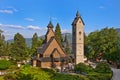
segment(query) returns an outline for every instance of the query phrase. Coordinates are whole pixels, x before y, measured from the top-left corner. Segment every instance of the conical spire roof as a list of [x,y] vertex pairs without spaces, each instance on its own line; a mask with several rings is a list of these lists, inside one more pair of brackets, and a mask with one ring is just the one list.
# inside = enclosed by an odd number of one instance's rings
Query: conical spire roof
[[76,16],[72,24],[72,25],[76,25],[76,23],[77,23],[79,18],[80,18],[83,24],[84,25],[85,25],[83,20],[79,13],[79,11],[77,11]]
[[53,25],[50,19],[48,26],[46,27],[49,28],[53,28]]
[[80,17],[79,11],[77,11],[76,16],[76,17]]

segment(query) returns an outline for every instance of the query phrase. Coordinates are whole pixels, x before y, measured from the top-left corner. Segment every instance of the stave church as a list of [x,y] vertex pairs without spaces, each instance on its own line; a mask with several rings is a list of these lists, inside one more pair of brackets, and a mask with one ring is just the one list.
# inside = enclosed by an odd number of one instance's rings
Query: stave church
[[64,50],[62,46],[60,46],[55,37],[55,34],[53,28],[54,28],[52,23],[51,20],[47,26],[47,31],[45,37],[44,43],[42,43],[42,45],[36,49],[36,57],[35,55],[32,59],[32,66],[36,67],[47,68],[52,68],[61,67],[67,65],[69,62],[70,57],[72,59],[72,63],[73,63],[77,64],[81,62],[84,63],[84,25],[85,25],[82,18],[79,13],[78,10],[76,14],[76,15],[72,23],[72,53],[68,55]]

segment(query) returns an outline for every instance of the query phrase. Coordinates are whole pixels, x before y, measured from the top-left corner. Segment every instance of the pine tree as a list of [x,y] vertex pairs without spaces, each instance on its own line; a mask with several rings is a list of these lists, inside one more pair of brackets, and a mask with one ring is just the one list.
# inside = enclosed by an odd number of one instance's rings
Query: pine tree
[[4,31],[0,30],[0,56],[5,56],[6,55],[5,50],[5,38],[3,34],[2,36],[2,32]]
[[62,38],[61,31],[59,23],[57,23],[55,31],[55,37],[59,44],[60,45],[62,46]]
[[25,39],[21,34],[17,33],[17,35],[16,33],[14,37],[14,41],[15,42],[11,43],[12,48],[11,46],[11,54],[10,54],[13,59],[19,61],[21,61],[27,59],[29,55],[27,48],[27,46],[25,42]]
[[37,46],[38,40],[38,36],[36,32],[33,36],[32,41],[32,48],[36,48]]
[[70,54],[71,52],[70,46],[67,38],[67,35],[65,35],[64,44],[65,46],[64,47],[67,54]]
[[30,52],[31,55],[35,55],[36,53],[36,49],[38,46],[37,47],[38,43],[37,45],[38,41],[38,37],[37,33],[34,33],[33,37],[32,38],[32,46]]

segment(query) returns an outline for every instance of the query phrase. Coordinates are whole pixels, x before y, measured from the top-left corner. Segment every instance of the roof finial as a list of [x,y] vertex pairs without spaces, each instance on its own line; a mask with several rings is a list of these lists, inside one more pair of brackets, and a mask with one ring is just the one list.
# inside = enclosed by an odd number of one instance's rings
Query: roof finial
[[49,23],[47,27],[49,28],[53,28],[53,23],[52,25],[51,16],[50,19]]
[[80,17],[79,11],[77,9],[76,17]]
[[52,22],[52,18],[50,16],[50,22]]

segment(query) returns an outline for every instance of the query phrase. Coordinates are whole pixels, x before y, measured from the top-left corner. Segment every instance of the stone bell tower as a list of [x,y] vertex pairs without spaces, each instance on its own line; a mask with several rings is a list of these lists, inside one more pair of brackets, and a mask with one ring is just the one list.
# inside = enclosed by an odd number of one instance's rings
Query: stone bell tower
[[77,10],[76,16],[72,24],[72,53],[75,54],[75,63],[77,64],[81,62],[82,63],[84,63],[84,25],[85,25],[83,21],[81,16],[80,15],[78,11]]

